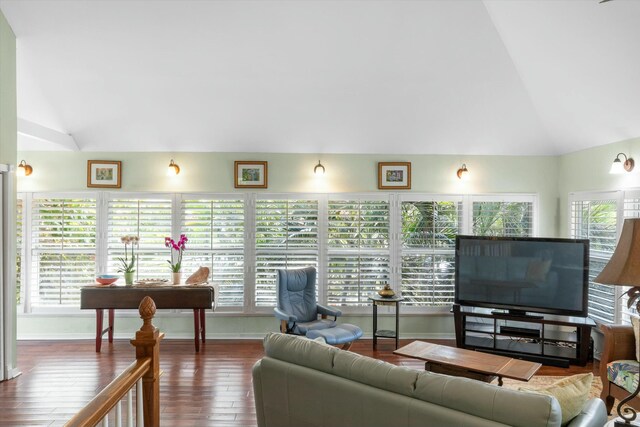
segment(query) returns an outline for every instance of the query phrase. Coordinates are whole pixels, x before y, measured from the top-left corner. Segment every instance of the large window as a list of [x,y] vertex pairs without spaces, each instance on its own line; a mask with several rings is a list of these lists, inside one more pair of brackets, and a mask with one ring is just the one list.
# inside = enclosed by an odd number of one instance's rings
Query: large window
[[473,235],[526,237],[532,235],[533,231],[533,203],[529,201],[510,201],[506,200],[496,201],[490,201],[475,200],[473,203]]
[[95,275],[96,251],[96,200],[87,198],[52,198],[35,195],[31,201],[31,268],[30,281],[31,285],[30,300],[32,306],[77,306],[79,302],[79,287],[93,282]]
[[261,199],[256,201],[255,218],[255,266],[255,307],[272,307],[276,305],[275,283],[277,278],[276,269],[292,269],[318,265],[318,200],[288,199]]
[[446,201],[405,201],[401,202],[402,226],[402,239],[401,260],[402,276],[401,289],[406,305],[415,306],[446,306],[453,303],[454,295],[455,252],[455,237],[461,230],[462,202],[458,200]]
[[389,238],[389,202],[384,200],[328,200],[328,234],[327,301],[330,305],[345,306],[355,306],[367,304],[367,298],[389,281],[390,261]]
[[201,266],[210,268],[209,282],[218,286],[217,305],[226,312],[268,313],[276,303],[275,287],[278,268],[292,269],[313,266],[318,269],[318,300],[355,313],[366,309],[368,298],[387,283],[404,296],[409,310],[445,309],[454,301],[454,247],[456,234],[533,235],[535,196],[418,195],[409,193],[339,194],[179,194],[100,192],[78,194],[48,195],[23,194],[18,205],[18,246],[19,302],[27,312],[40,305],[78,308],[80,286],[93,283],[96,273],[115,273],[120,265],[117,258],[125,256],[122,236],[133,235],[139,238],[135,261],[136,279],[169,277],[170,250],[163,245],[166,236],[177,239],[181,233],[188,236],[182,271],[184,280]]
[[592,282],[607,263],[614,251],[616,245],[618,220],[617,215],[618,198],[610,194],[598,198],[588,195],[582,200],[572,200],[571,205],[571,235],[575,238],[585,238],[590,240],[589,299],[589,316],[596,320],[609,323],[615,322],[619,316],[616,301],[617,300],[615,287]]
[[166,277],[170,271],[167,262],[170,254],[168,249],[164,247],[164,237],[171,236],[172,226],[172,201],[171,197],[152,196],[152,198],[118,198],[109,200],[108,204],[107,229],[107,244],[108,272],[115,272],[119,265],[117,258],[124,257],[124,246],[120,239],[124,236],[130,235],[139,236],[139,245],[135,249],[136,258],[135,269],[135,279]]
[[242,307],[244,303],[244,268],[245,264],[244,239],[244,199],[198,199],[186,196],[182,199],[181,210],[181,232],[188,236],[187,254],[184,258],[183,265],[184,271],[191,272],[195,271],[201,266],[207,266],[211,273],[210,277],[211,283],[217,285],[219,293],[216,297],[218,307]]
[[570,228],[571,236],[575,238],[586,238],[590,239],[589,302],[589,316],[600,322],[611,323],[629,323],[629,313],[636,309],[627,309],[625,292],[626,288],[600,284],[593,281],[609,261],[615,249],[624,218],[640,218],[640,191],[636,190],[595,193],[580,193],[570,194]]

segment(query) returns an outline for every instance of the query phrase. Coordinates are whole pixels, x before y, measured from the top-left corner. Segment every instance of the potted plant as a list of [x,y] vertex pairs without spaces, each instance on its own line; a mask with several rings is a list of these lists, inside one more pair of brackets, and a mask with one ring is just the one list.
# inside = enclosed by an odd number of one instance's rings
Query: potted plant
[[[172,272],[173,278],[173,284],[180,284],[181,280],[181,266],[183,253],[185,249],[185,245],[188,240],[185,234],[181,234],[179,239],[176,243],[171,237],[165,237],[165,247],[170,248],[170,260],[167,260],[170,266]],[[174,250],[177,253],[174,261]]]
[[[135,271],[135,263],[136,257],[134,251],[134,246],[138,245],[139,237],[134,235],[127,235],[120,238],[125,247],[125,257],[118,257],[117,259],[121,266],[116,271],[124,273],[125,281],[126,284],[129,285],[133,284],[134,275]],[[131,244],[131,258],[129,262],[127,247]]]

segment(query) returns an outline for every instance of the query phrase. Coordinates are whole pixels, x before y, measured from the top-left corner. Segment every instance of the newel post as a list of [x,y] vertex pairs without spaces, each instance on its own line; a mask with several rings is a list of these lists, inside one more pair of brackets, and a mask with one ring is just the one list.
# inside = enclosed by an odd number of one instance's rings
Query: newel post
[[154,302],[148,295],[140,302],[139,309],[140,316],[143,320],[143,324],[138,332],[136,332],[135,339],[131,340],[131,344],[136,347],[136,359],[151,358],[150,368],[143,376],[143,391],[144,427],[158,427],[160,424],[160,414],[159,383],[160,379],[159,358],[159,344],[164,335],[157,328],[153,326],[152,321],[156,311],[156,307]]

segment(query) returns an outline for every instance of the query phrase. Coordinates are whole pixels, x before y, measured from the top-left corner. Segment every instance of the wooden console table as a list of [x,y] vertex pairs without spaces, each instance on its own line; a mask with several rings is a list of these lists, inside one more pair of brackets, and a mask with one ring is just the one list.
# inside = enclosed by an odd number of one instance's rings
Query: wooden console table
[[[102,337],[107,331],[109,343],[113,342],[114,322],[114,309],[137,309],[142,299],[146,296],[150,296],[154,301],[157,309],[193,309],[194,319],[194,333],[195,351],[199,352],[200,338],[204,344],[206,331],[205,326],[205,310],[213,308],[214,296],[214,287],[206,285],[180,286],[102,286],[96,285],[81,288],[81,309],[96,309],[96,353],[101,351]],[[109,326],[103,330],[103,316],[105,308],[108,312]]]

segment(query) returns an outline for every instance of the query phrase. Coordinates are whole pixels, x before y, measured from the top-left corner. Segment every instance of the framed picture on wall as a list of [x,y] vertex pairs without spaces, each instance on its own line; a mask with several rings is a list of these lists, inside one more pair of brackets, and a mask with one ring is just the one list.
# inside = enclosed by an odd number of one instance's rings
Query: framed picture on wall
[[411,162],[378,162],[378,189],[394,190],[403,189],[411,189]]
[[87,187],[108,188],[121,188],[121,161],[88,160],[87,171]]
[[267,188],[268,184],[268,165],[266,161],[234,161],[234,184],[235,188]]

